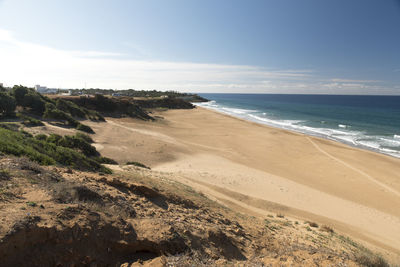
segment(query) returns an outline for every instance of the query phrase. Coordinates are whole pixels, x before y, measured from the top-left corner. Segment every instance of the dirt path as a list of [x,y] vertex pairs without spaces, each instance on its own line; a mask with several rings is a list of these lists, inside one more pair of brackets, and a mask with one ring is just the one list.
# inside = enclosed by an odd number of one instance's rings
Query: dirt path
[[343,161],[333,156],[327,152],[325,151],[308,137],[307,136],[307,140],[309,140],[314,147],[323,154],[339,162],[345,166],[359,173],[367,178],[372,182],[385,189],[386,191],[391,192],[396,195],[400,197],[400,193],[396,190],[390,187],[385,184],[378,181],[378,180],[366,173]]

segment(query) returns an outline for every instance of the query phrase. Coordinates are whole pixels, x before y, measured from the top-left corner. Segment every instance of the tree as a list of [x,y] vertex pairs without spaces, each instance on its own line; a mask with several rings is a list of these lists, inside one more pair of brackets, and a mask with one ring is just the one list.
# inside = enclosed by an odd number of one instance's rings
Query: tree
[[46,104],[42,99],[36,92],[30,91],[26,94],[25,94],[20,104],[24,107],[28,107],[31,108],[32,112],[42,115],[45,110],[45,104]]
[[[29,92],[29,88],[25,87],[26,86],[18,85],[20,86],[15,85],[12,89],[12,95],[14,96],[17,105],[22,105],[22,101],[23,101],[25,95]],[[33,91],[32,88],[31,90]]]
[[0,92],[0,116],[5,117],[9,116],[14,114],[16,106],[16,102],[14,98],[8,94],[4,92]]

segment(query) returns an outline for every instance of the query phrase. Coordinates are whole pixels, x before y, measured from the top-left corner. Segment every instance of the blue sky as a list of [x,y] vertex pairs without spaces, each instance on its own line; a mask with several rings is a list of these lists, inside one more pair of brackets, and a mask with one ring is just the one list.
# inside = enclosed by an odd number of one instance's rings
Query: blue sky
[[76,88],[88,87],[126,89],[160,89],[200,92],[267,93],[385,94],[400,94],[400,1],[396,0],[253,0],[249,1],[227,0],[160,0],[132,1],[70,0],[66,1],[44,0],[0,0],[0,81],[8,85],[19,84],[33,85],[42,84],[51,87]]

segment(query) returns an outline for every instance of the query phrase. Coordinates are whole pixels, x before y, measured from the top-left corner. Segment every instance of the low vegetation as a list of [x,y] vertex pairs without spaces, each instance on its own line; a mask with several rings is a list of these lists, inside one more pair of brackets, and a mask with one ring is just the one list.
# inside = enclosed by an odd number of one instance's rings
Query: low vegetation
[[[104,119],[98,112],[88,110],[84,108],[80,107],[69,101],[59,100],[55,101],[38,93],[32,88],[21,86],[15,86],[10,90],[0,89],[0,118],[12,118],[16,117],[20,119],[24,125],[32,127],[35,126],[43,126],[41,119],[53,120],[60,122],[66,126],[76,128],[79,130],[89,133],[94,133],[94,131],[88,126],[82,124],[76,119],[88,119],[98,121],[104,121]],[[16,109],[22,112],[16,114]]]
[[103,164],[118,165],[118,162],[110,158],[104,157],[96,157],[95,159],[98,163]]
[[94,134],[95,133],[92,128],[86,125],[79,123],[77,127],[76,128],[77,130],[92,134]]
[[139,100],[135,100],[135,103],[142,108],[151,109],[157,108],[176,109],[193,109],[194,105],[189,102],[184,100],[185,99],[177,98],[161,98],[159,99],[151,99]]
[[16,103],[14,98],[9,94],[3,91],[0,91],[0,118],[3,118],[12,116],[14,114],[16,107]]
[[43,115],[43,118],[49,119],[53,119],[62,122],[64,125],[69,126],[75,128],[78,130],[88,133],[94,133],[93,129],[90,127],[81,123],[72,117],[70,114],[63,111],[59,109],[54,105],[51,103],[47,103],[45,106],[45,111]]
[[42,121],[39,120],[29,116],[19,113],[17,113],[16,116],[22,120],[22,124],[25,124],[23,125],[31,127],[38,126],[42,126],[44,125]]
[[[119,117],[123,117],[127,116],[144,120],[155,120],[145,109],[154,108],[183,109],[190,109],[195,107],[189,101],[198,102],[207,100],[195,94],[189,94],[170,91],[169,92],[151,91],[139,91],[133,90],[119,91],[94,89],[74,91],[74,93],[85,94],[91,94],[91,96],[86,95],[78,97],[69,96],[63,97],[59,96],[50,98],[35,91],[34,89],[19,85],[10,89],[0,88],[0,119],[17,117],[21,119],[25,125],[31,127],[44,125],[41,120],[47,120],[56,123],[65,127],[71,127],[87,133],[94,133],[93,129],[79,121],[87,119],[92,121],[105,122],[104,116]],[[118,97],[107,97],[102,94],[118,95]]]
[[151,168],[141,163],[133,161],[130,161],[125,164],[127,165],[132,165],[134,166],[144,168],[149,169]]
[[[127,90],[124,97],[107,97],[101,94],[105,91],[89,91],[95,96],[67,97],[49,97],[42,95],[31,88],[19,85],[9,89],[0,87],[0,119],[8,118],[13,120],[18,119],[22,125],[29,127],[44,126],[43,120],[60,126],[73,128],[85,133],[94,134],[92,127],[79,122],[85,119],[101,122],[105,120],[103,116],[127,116],[144,120],[154,120],[144,108],[193,108],[194,106],[181,98],[193,97],[197,95],[184,94],[176,92],[142,91]],[[79,133],[74,136],[60,136],[52,134],[48,136],[41,134],[34,136],[24,131],[20,131],[18,123],[1,123],[0,128],[0,152],[17,156],[24,156],[43,165],[63,165],[82,170],[110,172],[100,164],[118,164],[114,160],[101,156],[91,144],[94,140],[86,134]],[[150,168],[137,162],[129,162],[128,164],[143,168]],[[136,100],[132,97],[144,97],[151,98],[146,100]]]
[[94,95],[98,94],[114,96],[125,96],[139,98],[179,98],[184,99],[191,102],[205,102],[209,100],[203,98],[196,94],[187,93],[183,93],[175,91],[168,91],[146,90],[136,90],[130,89],[126,90],[98,89],[77,89],[72,91],[72,95]]
[[0,169],[0,180],[8,180],[10,179],[10,175],[9,171],[8,171],[4,169]]
[[318,228],[319,226],[317,223],[308,221],[305,223],[309,224],[309,226],[314,228]]
[[322,225],[324,226],[321,226],[321,231],[324,231],[330,233],[334,233],[334,231],[332,227],[326,225]]
[[382,258],[382,256],[366,252],[368,253],[360,253],[356,255],[356,262],[360,264],[361,266],[370,267],[390,267],[390,266],[386,261],[386,260]]
[[83,106],[89,109],[102,114],[105,116],[118,117],[122,117],[126,116],[139,119],[146,120],[154,120],[151,116],[139,106],[130,99],[125,99],[106,97],[102,95],[98,94],[96,96],[90,97],[83,96],[79,97],[66,97],[65,100],[68,99],[68,102],[70,102],[77,106]]
[[56,108],[63,111],[68,113],[73,117],[82,118],[86,118],[93,121],[105,121],[104,117],[98,112],[96,111],[87,109],[79,106],[73,102],[59,98],[56,102]]
[[48,136],[41,134],[42,135],[33,136],[30,134],[23,131],[18,131],[10,127],[0,128],[0,152],[17,156],[24,156],[42,165],[58,165],[69,166],[76,169],[90,171],[98,171],[108,173],[110,173],[110,170],[101,165],[100,155],[97,151],[91,144],[87,142],[87,138],[82,138],[82,135],[68,136],[63,137],[58,135],[52,134]]

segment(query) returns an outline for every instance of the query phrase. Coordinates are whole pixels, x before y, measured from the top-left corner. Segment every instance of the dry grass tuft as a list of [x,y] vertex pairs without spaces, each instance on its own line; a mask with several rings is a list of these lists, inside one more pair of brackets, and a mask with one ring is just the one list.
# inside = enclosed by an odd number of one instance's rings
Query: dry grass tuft
[[356,262],[360,264],[361,266],[372,267],[388,267],[390,266],[380,255],[363,253],[362,254],[356,255]]
[[322,225],[320,230],[323,231],[330,233],[334,233],[334,231],[332,227],[326,225]]
[[308,223],[310,227],[317,228],[320,226],[316,223],[314,222],[307,221],[306,223]]

